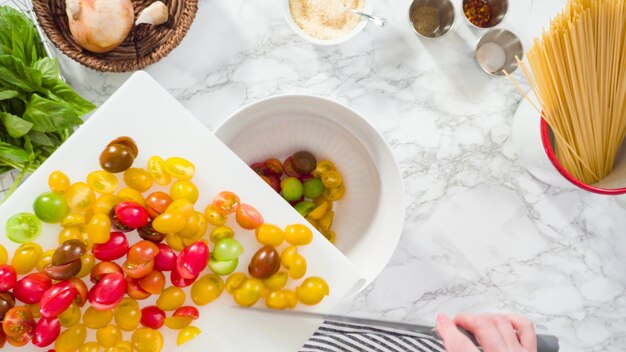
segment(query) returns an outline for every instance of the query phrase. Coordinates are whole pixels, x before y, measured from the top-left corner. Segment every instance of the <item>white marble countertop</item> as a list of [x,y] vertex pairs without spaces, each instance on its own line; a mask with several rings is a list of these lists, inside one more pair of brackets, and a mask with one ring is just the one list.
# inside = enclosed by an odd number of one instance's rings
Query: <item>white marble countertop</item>
[[[187,37],[171,55],[147,70],[205,124],[213,128],[238,108],[260,98],[283,93],[307,93],[335,98],[360,112],[382,132],[399,161],[406,184],[408,208],[404,233],[394,257],[377,280],[353,301],[342,307],[342,311],[361,316],[432,323],[439,312],[453,314],[460,311],[491,312],[519,312],[532,318],[538,326],[560,337],[564,351],[616,351],[626,349],[626,215],[612,198],[549,187],[533,178],[516,160],[510,139],[512,115],[521,97],[506,78],[491,78],[480,71],[473,60],[473,49],[481,32],[469,28],[460,12],[461,0],[453,0],[457,8],[457,22],[452,32],[440,40],[419,40],[411,31],[407,18],[409,0],[376,0],[377,13],[392,20],[384,31],[371,25],[355,39],[339,47],[323,48],[312,46],[293,33],[283,19],[279,0],[201,0],[199,13]],[[563,4],[564,0],[513,0],[509,15],[502,26],[517,32],[527,47]],[[93,101],[101,104],[129,75],[95,73],[65,59],[62,66],[71,84]]]

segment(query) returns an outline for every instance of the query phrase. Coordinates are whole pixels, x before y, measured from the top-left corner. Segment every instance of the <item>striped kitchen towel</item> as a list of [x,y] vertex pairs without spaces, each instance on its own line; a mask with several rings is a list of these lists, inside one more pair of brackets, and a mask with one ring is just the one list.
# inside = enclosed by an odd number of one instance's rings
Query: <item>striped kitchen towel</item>
[[348,323],[329,321],[325,321],[317,330],[314,334],[304,345],[299,352],[446,352],[441,341],[431,336],[408,331],[359,325]]

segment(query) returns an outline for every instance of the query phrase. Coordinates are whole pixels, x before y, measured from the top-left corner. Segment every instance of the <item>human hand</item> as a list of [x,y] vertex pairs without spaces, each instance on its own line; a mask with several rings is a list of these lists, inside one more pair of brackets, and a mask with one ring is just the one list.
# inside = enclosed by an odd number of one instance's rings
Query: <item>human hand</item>
[[482,315],[460,314],[452,320],[444,315],[439,315],[437,319],[437,330],[443,341],[447,352],[479,352],[478,348],[472,343],[470,339],[457,329],[460,327],[473,334],[478,342],[485,352],[537,352],[537,346],[536,335],[533,323],[525,318],[513,315],[498,315],[486,314]]

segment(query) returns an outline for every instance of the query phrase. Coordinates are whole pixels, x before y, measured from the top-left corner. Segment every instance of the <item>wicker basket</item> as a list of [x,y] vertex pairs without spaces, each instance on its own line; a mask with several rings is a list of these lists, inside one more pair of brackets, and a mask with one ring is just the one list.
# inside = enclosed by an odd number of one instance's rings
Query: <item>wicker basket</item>
[[[34,11],[41,27],[56,47],[67,56],[88,67],[99,71],[120,72],[126,72],[138,70],[155,63],[168,54],[180,43],[194,20],[198,5],[197,0],[162,0],[167,6],[169,14],[168,22],[158,26],[152,26],[145,24],[134,26],[127,39],[117,48],[107,53],[99,54],[90,52],[80,47],[74,40],[69,30],[68,21],[65,10],[65,0],[32,0]],[[135,17],[146,7],[155,1],[153,0],[133,0]]]

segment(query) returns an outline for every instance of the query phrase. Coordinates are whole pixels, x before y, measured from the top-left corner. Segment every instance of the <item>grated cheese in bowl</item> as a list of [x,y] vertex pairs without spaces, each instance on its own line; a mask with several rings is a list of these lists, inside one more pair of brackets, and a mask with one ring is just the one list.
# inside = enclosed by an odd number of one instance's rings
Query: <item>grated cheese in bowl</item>
[[356,27],[361,20],[360,16],[353,14],[349,9],[355,9],[359,10],[363,9],[365,0],[289,0],[289,7],[293,20],[303,31],[312,36],[319,39],[327,40],[339,38],[346,35]]

